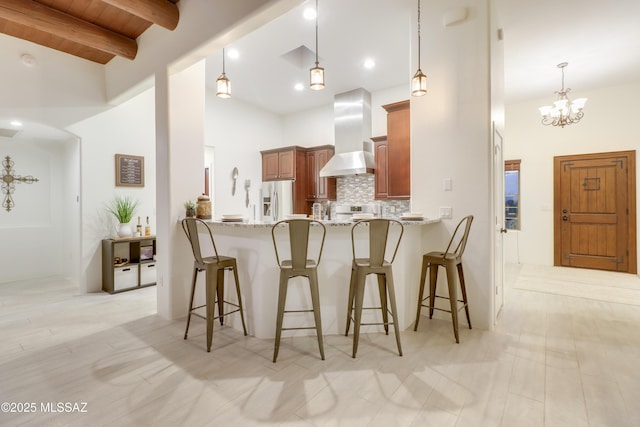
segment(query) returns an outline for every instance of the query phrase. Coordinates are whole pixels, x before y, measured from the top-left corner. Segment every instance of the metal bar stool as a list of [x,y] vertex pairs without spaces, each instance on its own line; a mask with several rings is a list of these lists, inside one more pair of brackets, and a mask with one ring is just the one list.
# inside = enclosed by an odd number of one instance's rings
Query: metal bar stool
[[[345,336],[348,336],[352,319],[354,323],[354,334],[352,358],[356,357],[358,346],[360,325],[384,325],[385,332],[388,336],[389,324],[393,324],[394,328],[399,355],[402,356],[402,352],[397,315],[397,310],[392,270],[392,264],[395,259],[403,232],[403,226],[399,221],[387,219],[374,219],[370,220],[362,220],[355,223],[351,231],[353,260],[349,291],[349,300]],[[363,307],[364,291],[366,277],[370,274],[376,274],[377,278],[381,304],[381,307]],[[356,241],[354,234],[361,227],[369,227],[368,239],[369,253],[369,258],[356,258]],[[361,323],[362,309],[380,309],[382,313],[382,323]],[[390,261],[386,261],[387,245],[392,227],[399,227],[396,241],[390,246],[394,251]],[[389,322],[388,314],[393,318],[393,322]],[[390,309],[387,303],[387,292]]]
[[[422,270],[420,282],[418,304],[414,331],[417,331],[422,307],[429,307],[429,318],[432,318],[434,309],[451,313],[455,339],[459,344],[458,321],[458,311],[464,308],[470,330],[471,326],[462,262],[462,258],[473,219],[473,214],[465,217],[459,222],[445,251],[441,252],[430,252],[423,255]],[[438,269],[441,265],[446,270],[449,297],[437,295],[436,290]],[[450,299],[450,310],[435,307],[435,298]],[[430,272],[429,295],[424,297],[424,292],[427,270]],[[457,295],[456,270],[457,270],[463,300],[459,300]],[[428,299],[430,301],[428,306],[423,303]],[[452,252],[449,251],[454,248]]]
[[[236,258],[219,255],[215,243],[211,230],[204,221],[194,218],[184,218],[182,222],[182,227],[191,245],[194,257],[194,265],[189,310],[184,338],[186,341],[192,314],[206,320],[207,328],[207,353],[211,350],[214,319],[219,319],[221,326],[224,322],[224,317],[235,312],[240,312],[245,337],[247,333],[244,317],[242,301],[238,278]],[[237,303],[224,300],[224,270],[232,270],[234,275],[237,298]],[[198,272],[206,270],[206,281],[205,304],[195,307],[193,305]],[[208,233],[215,256],[202,257],[199,232]],[[206,306],[206,317],[193,311]],[[227,312],[224,312],[225,303],[235,308]],[[214,316],[215,307],[216,303],[218,308],[218,316]]]
[[[296,219],[294,220],[285,220],[275,223],[272,228],[272,236],[276,258],[280,271],[277,319],[273,361],[275,363],[278,355],[282,330],[288,330],[315,329],[317,336],[321,359],[325,360],[318,285],[317,270],[321,258],[326,232],[325,226],[320,222],[307,219]],[[312,310],[285,310],[285,306],[289,279],[299,276],[306,277],[309,281],[312,304]],[[282,328],[284,314],[295,312],[314,312],[315,327],[294,327]],[[321,234],[321,240],[316,260],[307,258],[309,249],[310,224],[318,224],[318,234]],[[280,232],[284,233],[287,228],[290,254],[290,259],[281,260],[278,249],[277,236]]]

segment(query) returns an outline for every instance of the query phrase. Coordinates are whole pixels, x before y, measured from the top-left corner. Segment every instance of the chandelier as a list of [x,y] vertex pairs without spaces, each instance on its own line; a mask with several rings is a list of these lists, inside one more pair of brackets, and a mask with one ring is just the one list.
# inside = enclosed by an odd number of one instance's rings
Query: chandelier
[[539,108],[542,118],[542,125],[548,125],[559,126],[563,127],[580,121],[584,115],[583,108],[588,98],[581,98],[571,101],[567,95],[571,88],[564,89],[564,69],[568,64],[566,61],[556,66],[562,70],[562,86],[561,90],[555,92],[558,96],[557,100],[553,103],[553,106],[544,106]]

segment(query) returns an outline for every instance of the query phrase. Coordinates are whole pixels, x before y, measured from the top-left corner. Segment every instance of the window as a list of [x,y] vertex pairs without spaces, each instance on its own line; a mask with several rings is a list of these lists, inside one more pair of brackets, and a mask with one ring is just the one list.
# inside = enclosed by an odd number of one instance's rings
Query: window
[[520,230],[520,176],[520,166],[521,160],[506,160],[505,165],[505,228],[512,230]]

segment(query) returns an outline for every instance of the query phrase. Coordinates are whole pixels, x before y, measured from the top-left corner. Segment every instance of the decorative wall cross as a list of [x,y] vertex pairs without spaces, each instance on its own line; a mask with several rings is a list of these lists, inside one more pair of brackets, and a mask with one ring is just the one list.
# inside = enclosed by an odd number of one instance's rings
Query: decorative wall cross
[[13,169],[14,162],[11,160],[10,156],[6,156],[2,163],[4,169],[2,172],[2,190],[5,196],[2,205],[8,212],[15,206],[15,204],[11,196],[15,190],[15,183],[21,183],[23,182],[29,184],[40,181],[37,179],[30,175],[22,177],[23,176],[16,175]]

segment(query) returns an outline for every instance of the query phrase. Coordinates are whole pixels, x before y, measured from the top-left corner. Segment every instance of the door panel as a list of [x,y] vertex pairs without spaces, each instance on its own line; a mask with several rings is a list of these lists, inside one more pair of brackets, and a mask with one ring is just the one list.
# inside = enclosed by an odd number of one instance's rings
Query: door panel
[[[635,272],[635,222],[630,221],[630,208],[635,211],[635,202],[631,208],[631,200],[635,198],[635,160],[634,152],[608,153],[575,156],[555,157],[555,265],[590,268],[616,271]],[[634,176],[633,181],[630,176],[630,164]]]

